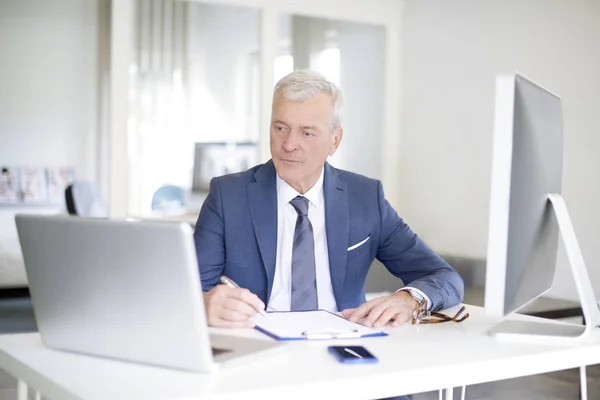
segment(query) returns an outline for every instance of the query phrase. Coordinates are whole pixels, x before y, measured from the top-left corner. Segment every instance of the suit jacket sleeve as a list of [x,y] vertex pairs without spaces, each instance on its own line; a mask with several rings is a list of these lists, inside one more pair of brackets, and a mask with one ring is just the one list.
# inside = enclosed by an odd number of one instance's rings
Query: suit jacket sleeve
[[218,284],[225,267],[225,250],[224,225],[221,186],[218,178],[213,178],[210,183],[210,191],[203,205],[195,227],[194,237],[198,261],[200,275],[203,291],[208,291]]
[[381,231],[380,241],[377,253],[377,257],[391,273],[402,279],[405,284],[418,289],[425,293],[430,299],[432,303],[432,309],[446,308],[457,304],[462,301],[464,293],[464,284],[458,273],[445,261],[428,247],[409,227],[398,215],[384,197],[382,185],[378,181],[378,197],[381,219]]

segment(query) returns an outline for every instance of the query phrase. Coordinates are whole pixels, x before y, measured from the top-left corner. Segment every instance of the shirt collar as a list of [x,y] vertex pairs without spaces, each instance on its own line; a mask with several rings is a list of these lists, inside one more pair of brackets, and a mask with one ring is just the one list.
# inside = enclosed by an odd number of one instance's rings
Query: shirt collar
[[297,196],[301,196],[305,197],[316,207],[320,206],[323,200],[322,189],[323,189],[324,171],[323,167],[319,178],[310,190],[304,194],[299,193],[286,182],[277,175],[276,178],[277,194],[279,203],[284,205],[288,203]]

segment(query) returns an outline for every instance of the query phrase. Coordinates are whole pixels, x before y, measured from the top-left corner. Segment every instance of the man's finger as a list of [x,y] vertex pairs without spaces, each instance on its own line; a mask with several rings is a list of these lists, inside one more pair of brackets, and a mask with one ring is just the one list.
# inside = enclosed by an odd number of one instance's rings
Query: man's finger
[[349,319],[352,322],[356,322],[358,321],[366,315],[370,313],[371,309],[373,308],[383,301],[384,301],[384,298],[377,298],[361,305],[361,306],[356,309]]
[[239,300],[243,301],[248,304],[257,311],[261,311],[265,309],[265,304],[254,294],[247,289],[237,289],[233,292],[231,297],[234,297]]
[[366,303],[365,303],[356,309],[355,310],[349,318],[350,323],[351,322],[357,322],[362,318],[369,313],[369,311],[375,306],[370,302]]
[[229,321],[245,321],[249,320],[252,316],[256,315],[256,311],[248,305],[237,300],[229,300],[234,301],[239,303],[246,307],[245,311],[250,313],[249,314],[238,311],[237,307],[235,305],[230,308],[224,304],[223,308],[219,312],[218,318]]
[[380,302],[373,307],[365,318],[364,325],[370,327],[375,323],[384,312],[387,309],[391,306],[391,302],[386,299],[386,300]]
[[342,310],[342,315],[346,318],[348,318],[355,312],[356,308],[351,308],[353,309],[348,309]]
[[411,319],[412,315],[412,312],[406,311],[401,311],[395,315],[394,320],[392,323],[392,327],[397,327],[407,322]]
[[399,313],[399,310],[393,307],[388,307],[379,317],[373,324],[373,327],[378,328],[385,326],[385,325]]
[[[223,304],[223,309],[237,313],[244,316],[246,320],[247,319],[257,314],[257,312],[253,306],[241,300],[234,298],[228,298]],[[237,320],[239,319],[234,319],[226,318],[232,320]]]

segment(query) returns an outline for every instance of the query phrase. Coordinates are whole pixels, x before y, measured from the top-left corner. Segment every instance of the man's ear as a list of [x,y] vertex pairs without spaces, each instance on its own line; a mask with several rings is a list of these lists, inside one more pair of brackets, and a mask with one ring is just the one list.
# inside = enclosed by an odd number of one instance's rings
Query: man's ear
[[340,128],[336,128],[332,135],[332,139],[333,143],[332,142],[332,147],[329,153],[329,156],[333,156],[337,150],[341,142],[343,135],[343,128],[339,127]]

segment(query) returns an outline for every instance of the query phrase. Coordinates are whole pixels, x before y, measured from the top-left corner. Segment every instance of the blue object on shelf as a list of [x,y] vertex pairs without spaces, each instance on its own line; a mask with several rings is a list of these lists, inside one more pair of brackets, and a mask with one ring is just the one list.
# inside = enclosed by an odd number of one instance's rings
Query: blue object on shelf
[[152,198],[151,210],[157,210],[168,211],[170,210],[181,209],[185,207],[185,193],[184,189],[178,186],[170,185],[164,185],[156,190]]

